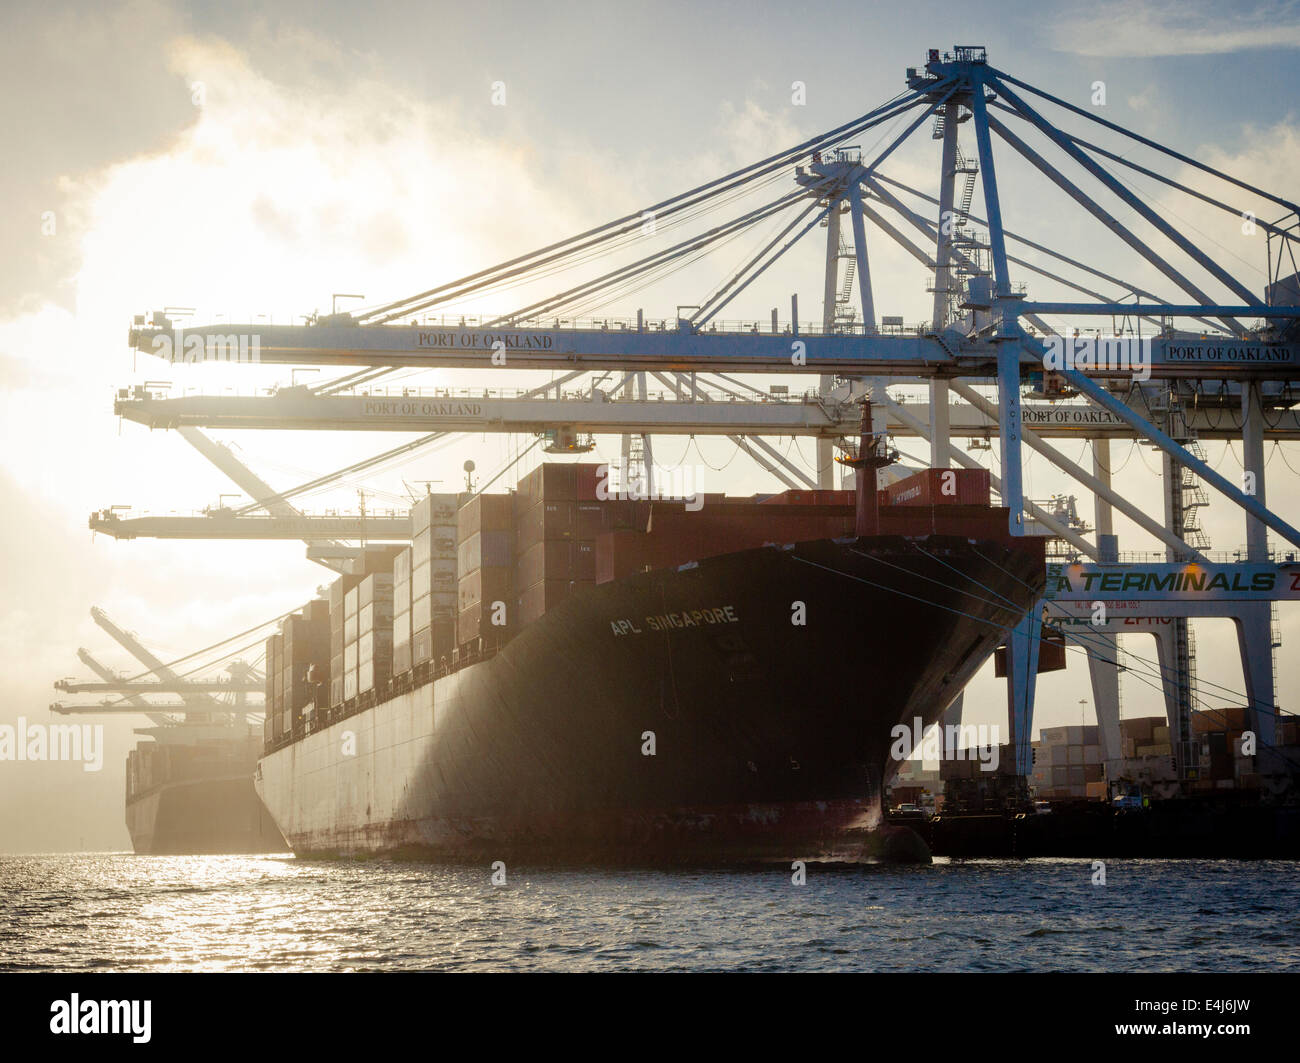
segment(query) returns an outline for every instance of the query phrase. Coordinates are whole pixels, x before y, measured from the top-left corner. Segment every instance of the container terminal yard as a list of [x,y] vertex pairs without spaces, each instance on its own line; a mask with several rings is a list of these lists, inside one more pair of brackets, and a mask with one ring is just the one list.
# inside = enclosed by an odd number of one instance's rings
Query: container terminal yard
[[[340,370],[343,375],[251,396],[178,394],[157,381],[120,388],[113,408],[125,422],[177,433],[247,498],[194,516],[136,516],[118,506],[94,512],[89,528],[117,539],[299,539],[332,582],[251,637],[223,632],[186,662],[164,663],[96,609],[95,622],[142,663],[140,676],[117,676],[80,651],[99,682],[62,681],[60,690],[115,694],[117,701],[53,706],[59,713],[148,713],[153,721],[128,768],[127,815],[137,852],[266,851],[286,844],[300,855],[423,854],[441,858],[684,862],[922,860],[934,855],[1300,857],[1300,720],[1277,687],[1278,604],[1300,599],[1300,532],[1268,506],[1265,443],[1300,439],[1293,384],[1300,378],[1300,220],[1295,203],[1018,79],[976,46],[955,46],[905,70],[899,95],[854,120],[607,224],[392,302],[317,315],[300,324],[198,324],[173,307],[136,316],[128,336],[142,360]],[[551,459],[525,475],[510,466],[483,477],[467,462],[465,490],[417,493],[408,511],[306,514],[294,500],[330,482],[349,481],[455,433],[518,435]],[[288,490],[274,490],[212,431],[422,432],[419,438]],[[1087,247],[1004,228],[998,178],[1015,166],[1034,172],[1127,246],[1137,273],[1161,277],[1157,291],[1091,264]],[[681,291],[675,313],[585,317],[586,308],[717,251],[730,238],[776,220],[789,223],[709,293]],[[1170,195],[1243,216],[1267,233],[1268,285],[1256,291],[1133,184],[1135,172]],[[665,437],[726,437],[771,477],[771,491],[742,496],[681,491],[655,462],[655,442]],[[823,301],[801,317],[798,300],[758,321],[719,316],[801,239],[820,240],[825,229]],[[922,266],[932,315],[915,323],[877,311],[869,250],[878,240],[895,243]],[[1197,680],[1193,619],[1235,624],[1245,687],[1231,706]],[[1033,734],[1036,676],[1087,660],[1089,718]],[[1128,498],[1112,487],[1112,442],[1137,439],[1163,463],[1163,498]],[[963,722],[963,687],[990,661],[1006,685],[1006,728],[991,740]],[[1197,518],[1211,491],[1239,508],[1244,550],[1215,551]],[[910,137],[933,140],[933,180],[919,188],[891,173],[891,158]],[[1076,481],[1078,496],[1026,497],[1025,450]],[[1160,691],[1163,716],[1121,718],[1120,670]],[[411,367],[473,373],[473,386],[391,388],[384,377]],[[1168,164],[1157,171],[1061,127],[1100,126]],[[1245,475],[1236,483],[1205,462],[1203,441],[1236,443]],[[508,310],[509,288],[570,269],[550,295]],[[815,476],[771,443],[781,436],[815,441]],[[622,437],[621,463],[590,461],[595,435]],[[1158,545],[1119,543],[1117,511]],[[1067,457],[1061,441],[1087,442],[1090,466]],[[461,310],[486,294],[503,301],[495,314]],[[730,216],[736,197],[766,189],[762,203]],[[552,379],[529,390],[509,374],[541,371]],[[926,461],[903,463],[898,447],[929,446]],[[598,271],[642,238],[634,261]],[[1072,301],[1034,298],[1033,288],[1072,292]],[[1190,167],[1214,194],[1181,182]],[[997,471],[980,463],[997,441]]]

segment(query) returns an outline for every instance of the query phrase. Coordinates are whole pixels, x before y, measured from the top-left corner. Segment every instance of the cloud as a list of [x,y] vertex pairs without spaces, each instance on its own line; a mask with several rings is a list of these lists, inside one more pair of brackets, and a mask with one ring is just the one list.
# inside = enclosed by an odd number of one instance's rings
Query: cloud
[[160,41],[178,30],[180,23],[169,7],[146,0],[106,8],[74,11],[32,7],[7,14],[6,32],[0,36],[0,65],[7,88],[0,96],[0,129],[4,130],[9,160],[0,175],[0,242],[7,252],[0,264],[0,319],[16,316],[50,301],[71,308],[86,219],[86,196],[93,192],[91,177],[119,160],[164,150],[196,117],[187,85],[159,59]]
[[1048,35],[1055,49],[1079,55],[1113,58],[1223,54],[1265,48],[1300,48],[1300,17],[1293,3],[1264,3],[1247,10],[1233,10],[1203,2],[1182,2],[1175,0],[1140,2],[1121,1],[1092,6],[1060,19]]

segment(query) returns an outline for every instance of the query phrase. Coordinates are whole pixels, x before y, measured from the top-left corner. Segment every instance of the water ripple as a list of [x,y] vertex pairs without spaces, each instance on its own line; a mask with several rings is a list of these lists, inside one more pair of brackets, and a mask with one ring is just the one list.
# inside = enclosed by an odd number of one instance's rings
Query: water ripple
[[222,971],[553,970],[1203,971],[1300,970],[1300,868],[1288,863],[1109,861],[1106,886],[1092,886],[1090,861],[938,861],[934,866],[808,872],[807,885],[793,886],[788,870],[682,872],[510,869],[508,886],[492,887],[489,868],[402,863],[299,861],[286,856],[136,857],[127,853],[0,857],[0,970]]

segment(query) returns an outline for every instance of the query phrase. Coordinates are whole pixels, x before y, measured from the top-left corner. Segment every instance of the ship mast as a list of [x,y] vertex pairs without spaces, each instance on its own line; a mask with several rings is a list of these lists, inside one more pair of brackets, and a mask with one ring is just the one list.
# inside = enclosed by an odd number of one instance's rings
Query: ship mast
[[872,421],[872,403],[865,397],[861,402],[861,417],[860,438],[857,456],[839,458],[840,462],[856,470],[856,515],[855,534],[860,537],[879,535],[879,509],[876,471],[897,461],[898,453],[887,446],[881,435],[874,432]]

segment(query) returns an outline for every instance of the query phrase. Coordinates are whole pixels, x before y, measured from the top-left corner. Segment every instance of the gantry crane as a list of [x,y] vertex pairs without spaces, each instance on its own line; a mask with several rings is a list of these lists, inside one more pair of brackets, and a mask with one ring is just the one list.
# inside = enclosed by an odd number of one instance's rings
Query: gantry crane
[[[1070,571],[1105,601],[1114,575],[1129,598],[1172,610],[1202,607],[1146,586],[1145,573],[1120,570],[1110,511],[1118,507],[1167,547],[1169,565],[1209,562],[1178,515],[1184,470],[1244,510],[1249,554],[1230,580],[1268,576],[1269,589],[1224,597],[1241,634],[1251,725],[1270,746],[1276,705],[1270,654],[1269,602],[1293,595],[1287,569],[1271,562],[1267,532],[1300,551],[1300,532],[1267,506],[1263,486],[1267,408],[1278,412],[1279,438],[1295,438],[1291,390],[1300,374],[1300,276],[1280,267],[1300,241],[1296,204],[1104,119],[991,66],[983,47],[959,46],[907,71],[905,93],[860,117],[674,197],[493,267],[366,310],[317,316],[302,325],[181,327],[163,312],[137,318],[130,346],[176,363],[201,359],[360,368],[324,389],[243,402],[137,397],[119,412],[158,425],[252,426],[463,430],[483,415],[424,410],[419,401],[342,394],[397,367],[540,370],[623,374],[616,390],[635,393],[630,406],[587,397],[578,403],[557,398],[539,412],[498,399],[493,409],[514,414],[519,431],[550,427],[640,433],[643,461],[657,432],[706,430],[733,438],[787,483],[791,474],[756,437],[784,418],[808,416],[774,434],[808,434],[817,440],[816,484],[830,487],[831,451],[844,433],[843,417],[833,409],[836,381],[848,381],[873,401],[882,431],[891,419],[928,441],[933,466],[975,462],[953,443],[954,432],[999,437],[1001,468],[996,483],[1016,536],[1034,516],[1087,559],[1048,583],[1052,603],[1074,603]],[[1219,182],[1260,210],[1283,211],[1280,220],[1257,222],[1268,239],[1269,287],[1261,293],[1240,282],[1114,173],[1119,166],[1237,217],[1242,209],[1060,127],[1042,112],[1086,122]],[[1173,294],[1154,292],[1004,226],[997,167],[1013,157],[1028,164],[1158,274]],[[1077,434],[1101,443],[1131,433],[1159,448],[1173,473],[1163,521],[1113,491],[1107,449],[1096,446],[1089,471],[1043,440],[1072,426],[1055,422],[1055,410],[1022,403],[1026,384],[1045,396],[1077,395],[1083,418]],[[601,317],[595,309],[766,222],[784,227],[700,303],[662,319]],[[795,296],[787,320],[722,322],[718,314],[819,223],[827,229],[821,325],[801,323]],[[638,244],[649,215],[675,242],[507,313],[474,317],[448,308]],[[920,324],[877,313],[868,252],[868,226],[915,257],[931,276],[932,315]],[[738,373],[817,375],[816,412],[761,403],[702,410],[696,375]],[[1023,497],[1022,453],[1028,446],[1084,485],[1096,497],[1096,540]],[[1196,452],[1189,393],[1210,408],[1241,412],[1235,431],[1261,486],[1247,492],[1214,470]],[[1009,715],[1019,771],[1027,773],[1040,611],[1036,607],[1008,638]],[[942,146],[936,197],[885,174],[885,162],[929,119]],[[794,187],[681,240],[678,230],[747,189],[758,196],[772,177],[793,169]],[[690,399],[649,417],[645,374],[689,385]],[[1187,700],[1179,696],[1171,713],[1184,779],[1191,770]],[[1066,172],[1073,166],[1144,223],[1138,233]],[[888,386],[921,379],[930,391],[924,416],[890,397]],[[1085,301],[1033,300],[1013,267]],[[1016,129],[1030,129],[1066,162],[1064,169],[1023,139]],[[872,130],[881,138],[869,159],[851,142]],[[856,287],[861,315],[845,313],[845,292]],[[851,247],[853,274],[844,281],[839,270]],[[1036,253],[1037,261],[1011,254],[1012,244]],[[1169,670],[1186,686],[1182,658]],[[852,242],[841,236],[841,216],[852,226]],[[975,180],[982,189],[982,214],[975,211]],[[963,125],[975,140],[962,151]]]

